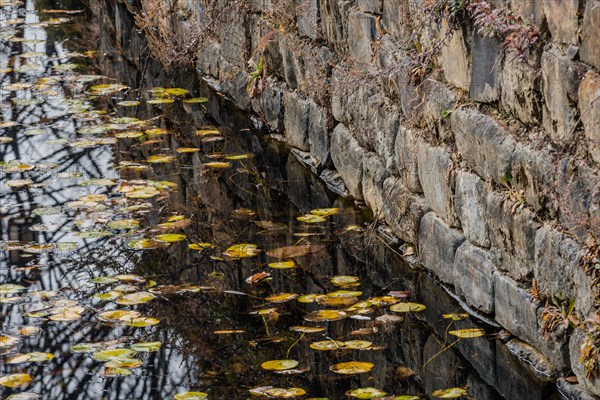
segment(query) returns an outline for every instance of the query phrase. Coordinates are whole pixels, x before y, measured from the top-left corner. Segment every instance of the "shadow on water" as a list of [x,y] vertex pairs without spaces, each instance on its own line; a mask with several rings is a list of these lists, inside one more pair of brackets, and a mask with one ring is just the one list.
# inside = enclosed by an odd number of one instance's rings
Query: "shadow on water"
[[[165,78],[163,71],[149,59],[124,8],[104,12],[125,19],[91,21],[87,12],[72,14],[42,11],[83,8],[76,2],[35,2],[1,1],[0,30],[2,41],[0,62],[2,99],[0,210],[0,317],[0,377],[14,377],[0,391],[3,398],[21,392],[36,393],[45,399],[163,399],[190,390],[205,392],[214,399],[247,399],[253,387],[303,388],[308,397],[347,398],[346,391],[372,386],[394,396],[407,395],[430,398],[437,389],[465,388],[465,399],[537,399],[554,397],[552,386],[534,377],[510,356],[494,328],[469,315],[428,275],[411,268],[400,255],[399,244],[373,223],[368,211],[332,193],[279,142],[253,127],[252,121],[201,82],[193,82],[186,73]],[[124,56],[134,50],[115,47],[109,34],[94,38],[94,32],[115,32],[116,22],[138,46],[137,67]],[[95,351],[132,348],[139,342],[160,342],[160,348],[101,360]],[[330,367],[351,360],[372,363],[370,372],[343,375],[332,372]],[[277,373],[260,368],[263,361],[297,359],[298,366]],[[399,302],[421,303],[427,308],[414,312],[392,312],[389,306]],[[485,335],[459,340],[448,332],[468,328],[482,328]],[[335,321],[315,321],[309,313],[326,308],[347,311],[323,318]],[[315,209],[326,209],[323,222],[297,220]],[[334,276],[356,277],[360,285],[331,283]],[[277,261],[293,261],[294,268],[284,269],[267,266]],[[309,346],[318,340],[335,347],[321,352]],[[139,312],[116,316],[108,318],[104,312],[117,309]],[[322,327],[315,333],[298,332],[293,326]],[[166,93],[154,87],[180,87],[190,91]],[[89,46],[100,43],[97,55],[90,59]],[[153,299],[145,304],[133,295],[138,292]],[[231,249],[235,254],[222,254],[235,244],[257,245]],[[129,88],[96,87],[121,82]],[[160,154],[162,163],[147,162]],[[286,292],[290,298],[271,298]]]

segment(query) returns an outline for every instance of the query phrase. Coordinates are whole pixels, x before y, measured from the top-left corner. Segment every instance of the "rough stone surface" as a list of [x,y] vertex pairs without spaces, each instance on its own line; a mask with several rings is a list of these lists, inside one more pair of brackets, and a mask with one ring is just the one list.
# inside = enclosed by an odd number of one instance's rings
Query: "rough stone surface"
[[458,150],[465,160],[468,166],[485,179],[493,180],[501,185],[500,177],[505,177],[510,168],[515,146],[515,142],[511,134],[501,127],[492,119],[476,110],[470,109],[460,109],[452,113],[451,118],[452,129],[454,133]]
[[578,43],[577,33],[578,27],[578,18],[579,0],[570,0],[566,1],[562,0],[548,0],[543,2],[546,19],[548,24],[548,28],[553,39],[558,42],[561,43],[577,45]]
[[334,165],[339,172],[347,186],[348,190],[352,196],[358,199],[362,199],[362,189],[363,161],[366,151],[361,147],[347,127],[342,124],[338,124],[332,133],[331,142],[331,155]]
[[[465,42],[465,38],[462,30],[455,30],[450,34],[450,38],[446,40],[445,44],[441,49],[439,58],[439,62],[444,72],[444,75],[447,81],[454,84],[464,90],[469,90],[471,83],[471,63],[468,51]],[[443,20],[442,25],[442,29],[440,34],[441,38],[446,37],[449,28],[447,22]]]
[[501,97],[500,102],[502,109],[515,117],[525,124],[538,124],[541,114],[541,109],[540,98],[538,90],[539,74],[539,57],[536,53],[528,59],[523,61],[510,52],[508,52],[500,75]]
[[269,129],[275,132],[283,131],[284,127],[284,106],[283,102],[284,94],[284,89],[273,84],[274,85],[267,85],[259,97],[252,99],[253,110],[263,117]]
[[530,369],[540,380],[551,381],[555,379],[557,375],[557,372],[553,364],[549,362],[547,358],[532,346],[518,339],[512,339],[506,343],[506,347],[513,356],[515,356],[519,362],[521,362],[523,366]]
[[349,54],[359,65],[364,66],[371,63],[373,52],[372,44],[379,36],[376,27],[376,19],[374,16],[358,11],[349,13],[348,24],[348,34]]
[[363,174],[362,191],[365,202],[373,212],[375,218],[382,218],[383,214],[382,214],[384,202],[388,202],[387,194],[383,192],[383,183],[387,177],[387,173],[384,165],[380,157],[376,154],[371,152],[372,153],[367,153],[363,160]]
[[424,267],[434,272],[441,281],[452,284],[454,281],[454,262],[456,250],[464,241],[464,237],[460,231],[453,229],[446,224],[431,211],[422,218],[419,229],[419,253],[421,261]]
[[467,171],[461,170],[456,172],[455,208],[461,223],[462,228],[466,238],[472,243],[479,246],[486,247],[490,246],[487,221],[485,217],[486,201],[486,191],[484,182],[476,175]]
[[582,385],[575,383],[571,383],[562,378],[557,379],[557,389],[560,394],[564,400],[597,400],[597,398],[589,393]]
[[308,106],[308,124],[307,128],[308,132],[308,139],[311,155],[319,165],[330,165],[330,137],[329,133],[330,117],[327,109],[316,104],[314,101],[310,100]]
[[573,373],[577,376],[579,384],[580,384],[587,390],[597,396],[600,396],[600,373],[595,373],[588,379],[586,375],[584,367],[580,360],[582,346],[585,345],[586,333],[579,328],[577,328],[571,336],[569,347],[571,366]]
[[398,173],[404,183],[412,192],[419,193],[423,192],[418,173],[418,157],[417,159],[418,142],[414,132],[401,126],[396,136],[395,147],[395,162]]
[[382,12],[382,0],[357,0],[358,2],[358,6],[360,11],[367,13],[376,14],[381,14]]
[[598,45],[597,38],[600,37],[600,1],[596,0],[587,0],[583,20],[582,35],[583,39],[580,51],[581,60],[599,69],[600,69],[600,48]]
[[423,197],[412,193],[405,185],[401,179],[396,177],[390,177],[385,180],[383,187],[383,191],[387,199],[384,203],[383,210],[386,222],[390,225],[395,235],[406,242],[413,243],[417,243],[420,222],[424,214],[429,211],[429,207]]
[[552,193],[554,171],[556,170],[555,160],[551,154],[547,151],[534,149],[532,145],[519,143],[516,147],[513,160],[511,174],[512,178],[511,185],[518,193],[522,192],[526,202],[531,207],[537,212],[554,215]]
[[493,261],[500,270],[507,271],[513,278],[529,280],[533,272],[535,248],[535,236],[540,224],[536,219],[534,214],[525,208],[517,208],[500,194],[492,191],[487,197],[486,215],[489,225],[489,232]]
[[445,84],[435,81],[428,81],[423,86],[423,103],[421,109],[422,126],[432,133],[435,133],[432,136],[439,140],[450,144],[454,142],[454,138],[450,125],[450,120],[446,114],[450,112],[454,109],[458,95],[456,90],[451,89]]
[[440,388],[447,388],[460,386],[466,380],[466,372],[464,362],[450,349],[439,354],[440,348],[440,344],[437,338],[431,335],[424,346],[423,353],[423,360],[432,360],[425,366],[423,374],[424,382],[424,388],[427,393],[431,393]]
[[487,36],[477,33],[478,29],[476,26],[473,33],[472,63],[470,89],[470,95],[473,100],[481,102],[489,102],[498,100],[500,93],[500,75],[502,64],[502,60],[503,50],[501,44],[497,38]]
[[405,19],[406,12],[405,8],[406,6],[404,2],[395,0],[383,0],[382,11],[382,22],[384,27],[391,35],[396,36],[400,34],[406,22]]
[[591,311],[594,301],[592,278],[586,275],[580,263],[585,251],[576,242],[546,225],[538,230],[535,240],[535,257],[534,272],[539,292],[547,296],[551,296],[560,294],[563,298],[575,300],[576,310],[585,316]]
[[537,310],[539,306],[533,299],[529,292],[519,287],[515,281],[509,277],[500,273],[494,274],[495,314],[496,321],[518,337],[532,344],[536,338],[538,330],[537,314]]
[[454,285],[457,293],[465,298],[468,304],[485,313],[493,313],[494,309],[494,297],[493,276],[496,270],[488,252],[481,248],[474,246],[468,242],[464,242],[456,251],[454,266]]
[[595,162],[600,164],[600,75],[592,71],[588,71],[580,83],[578,94],[579,98],[579,107],[581,114],[581,120],[583,124],[585,136],[588,142],[589,152],[591,157]]
[[546,400],[547,397],[544,391],[548,383],[539,379],[532,373],[530,369],[523,366],[514,356],[505,345],[496,340],[497,352],[496,350],[497,358],[496,366],[497,374],[497,388],[504,399],[535,400]]
[[284,96],[285,116],[284,120],[285,134],[286,138],[290,145],[304,151],[310,151],[308,134],[309,126],[309,101],[302,97],[299,93],[291,92],[286,92]]
[[431,146],[422,140],[419,140],[417,156],[419,166],[418,171],[419,177],[426,201],[430,204],[432,209],[445,221],[451,226],[456,227],[461,225],[454,209],[454,183],[453,164],[449,154],[443,148]]
[[577,103],[578,99],[578,89],[582,74],[582,69],[558,49],[554,47],[543,52],[541,61],[542,75],[542,90],[545,100],[543,110],[543,123],[546,131],[552,139],[558,142],[573,141],[574,129],[578,119]]
[[319,18],[320,14],[319,5],[319,0],[304,0],[298,5],[297,10],[298,15],[297,18],[298,32],[300,36],[305,36],[316,41],[320,36],[320,22]]

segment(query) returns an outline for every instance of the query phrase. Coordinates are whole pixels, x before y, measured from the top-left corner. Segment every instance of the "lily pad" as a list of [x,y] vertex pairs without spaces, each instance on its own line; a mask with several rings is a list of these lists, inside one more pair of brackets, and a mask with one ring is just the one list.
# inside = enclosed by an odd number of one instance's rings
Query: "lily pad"
[[266,396],[274,398],[290,398],[302,396],[306,394],[306,390],[299,388],[295,387],[293,388],[274,388],[266,390],[264,393]]
[[336,364],[330,367],[330,371],[340,374],[349,375],[370,372],[374,365],[369,362],[349,361],[351,362],[345,362]]
[[450,399],[451,398],[458,398],[462,396],[467,394],[467,390],[464,388],[454,387],[456,388],[451,388],[445,389],[435,390],[432,394],[433,397]]
[[341,320],[347,317],[347,313],[343,311],[337,310],[318,310],[309,313],[304,316],[304,319],[307,321],[315,322],[334,321]]
[[289,260],[287,261],[283,261],[270,263],[267,265],[271,268],[276,269],[289,269],[294,268],[296,264],[293,260]]
[[162,342],[158,341],[154,342],[140,342],[131,344],[130,348],[138,352],[153,352],[158,351],[161,347],[162,346]]
[[162,234],[154,237],[153,238],[154,241],[165,243],[172,243],[181,241],[186,240],[187,236],[183,234]]
[[283,359],[281,360],[273,360],[264,362],[260,365],[264,370],[277,371],[286,370],[294,368],[299,365],[298,361],[289,359]]
[[25,373],[17,373],[15,374],[7,375],[0,377],[0,385],[11,388],[18,388],[28,386],[33,379],[29,374]]
[[401,313],[415,312],[419,312],[425,310],[426,306],[422,304],[418,303],[408,302],[401,302],[391,306],[390,309],[391,311]]
[[179,393],[174,396],[174,400],[202,400],[207,398],[209,394],[202,392],[190,392],[192,391],[188,392]]
[[386,395],[387,393],[381,390],[375,388],[369,387],[361,388],[356,389],[346,392],[346,395],[360,399],[372,399],[382,397]]
[[484,330],[480,328],[467,328],[465,329],[454,330],[447,332],[450,334],[455,336],[459,338],[474,338],[484,336],[485,334]]

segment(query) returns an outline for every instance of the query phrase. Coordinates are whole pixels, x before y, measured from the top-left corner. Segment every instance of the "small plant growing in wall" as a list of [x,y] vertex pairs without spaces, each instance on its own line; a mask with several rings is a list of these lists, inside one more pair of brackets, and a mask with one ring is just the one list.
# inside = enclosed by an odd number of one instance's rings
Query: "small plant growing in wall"
[[264,61],[264,57],[260,56],[254,66],[253,70],[250,74],[246,88],[247,92],[251,98],[262,92],[264,86],[266,75],[266,67]]

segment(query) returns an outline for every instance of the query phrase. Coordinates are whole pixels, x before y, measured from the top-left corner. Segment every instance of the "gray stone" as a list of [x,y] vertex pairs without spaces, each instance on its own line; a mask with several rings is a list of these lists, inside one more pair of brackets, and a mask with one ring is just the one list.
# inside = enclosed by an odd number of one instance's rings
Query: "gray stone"
[[284,94],[284,88],[274,82],[269,81],[259,96],[252,99],[253,110],[263,119],[270,131],[281,132],[284,128],[284,106],[283,102]]
[[542,92],[544,96],[543,119],[544,128],[554,141],[570,143],[574,138],[574,132],[578,119],[577,103],[578,99],[578,89],[582,75],[582,68],[572,61],[557,48],[553,47],[543,52],[541,61],[542,75]]
[[350,9],[355,2],[351,0],[320,0],[321,24],[321,32],[326,41],[332,44],[339,49],[344,49],[347,35],[347,30],[348,14]]
[[429,207],[423,197],[411,193],[401,179],[397,177],[388,177],[385,181],[383,187],[383,192],[386,197],[383,207],[383,213],[386,221],[390,226],[396,236],[405,241],[413,244],[417,242],[420,222],[424,214],[429,211]]
[[382,12],[382,0],[357,0],[358,4],[359,10],[366,13],[377,14],[381,14]]
[[453,163],[448,153],[442,147],[434,147],[421,140],[418,144],[418,148],[417,157],[419,166],[418,171],[419,177],[426,201],[430,204],[431,208],[447,223],[451,226],[456,227],[461,226],[454,208],[454,180]]
[[515,150],[511,173],[512,179],[510,183],[511,188],[522,194],[525,198],[526,203],[530,206],[537,212],[554,215],[552,201],[553,203],[552,193],[554,172],[556,169],[556,162],[551,154],[545,150],[538,150],[529,144],[518,143]]
[[462,170],[456,172],[455,208],[461,223],[462,228],[466,238],[471,242],[479,246],[486,247],[490,247],[487,222],[485,217],[486,199],[484,182],[476,175],[472,173]]
[[583,124],[585,137],[588,142],[588,150],[592,159],[596,162],[600,164],[600,75],[590,70],[585,75],[580,84],[578,93],[579,99],[579,108],[581,115],[581,120]]
[[600,1],[596,0],[587,0],[583,19],[582,34],[583,40],[581,45],[580,54],[581,60],[599,69],[600,69],[600,48],[598,45],[598,39],[600,36]]
[[547,400],[548,398],[544,390],[548,384],[535,376],[530,369],[523,366],[513,355],[506,346],[499,341],[496,341],[497,351],[496,350],[497,357],[496,366],[498,382],[496,387],[504,399],[535,400]]
[[497,38],[484,35],[476,32],[480,29],[476,26],[473,33],[473,45],[471,53],[472,57],[471,79],[469,92],[472,99],[481,102],[491,102],[499,99],[500,91],[500,75],[502,64],[503,49],[501,44]]
[[541,116],[541,109],[540,98],[538,90],[539,80],[539,65],[540,61],[539,54],[535,53],[525,60],[521,60],[509,50],[506,55],[500,78],[501,80],[501,98],[500,104],[503,110],[515,117],[525,124],[538,124]]
[[440,55],[438,60],[443,70],[446,80],[464,90],[469,90],[471,83],[471,62],[465,41],[465,37],[461,29],[448,33],[448,22],[443,19],[440,37],[444,38],[449,35],[449,37],[441,48]]
[[468,304],[485,313],[494,313],[494,297],[493,276],[496,270],[488,252],[465,241],[456,251],[454,266],[454,285],[457,293],[465,298]]
[[383,183],[387,177],[387,173],[384,165],[380,157],[375,153],[367,153],[363,159],[363,174],[362,191],[365,202],[371,209],[376,219],[380,219],[384,216],[382,214],[384,202],[386,202],[387,198],[383,192]]
[[309,124],[309,101],[305,99],[298,92],[286,92],[284,96],[285,116],[284,121],[286,141],[292,146],[304,151],[310,151],[308,134]]
[[520,0],[500,0],[498,1],[507,3],[505,5],[510,7],[511,11],[516,15],[522,17],[526,21],[532,24],[540,30],[541,26],[545,19],[544,6],[544,1]]
[[318,165],[330,165],[330,137],[329,133],[330,123],[330,117],[327,109],[318,105],[313,101],[309,99],[308,122],[308,141],[310,148],[311,156],[316,159]]
[[291,89],[297,89],[303,78],[303,61],[300,52],[296,50],[293,40],[288,34],[278,35],[279,53],[281,56],[282,69],[285,80]]
[[536,338],[538,330],[537,310],[539,306],[528,291],[519,287],[515,281],[509,277],[500,273],[494,273],[495,318],[498,323],[518,337],[532,344]]
[[359,11],[355,11],[349,13],[348,26],[348,47],[349,54],[359,66],[363,68],[372,62],[373,49],[372,44],[379,36],[376,26],[376,17]]
[[594,396],[585,389],[582,385],[575,383],[571,383],[567,381],[563,378],[559,378],[556,383],[557,389],[561,396],[562,400],[597,400],[598,398]]
[[[496,348],[495,343],[484,336],[471,338],[467,340],[460,340],[455,346],[462,356],[469,362],[480,378],[490,385],[496,385],[496,372],[494,367],[496,356]],[[452,330],[466,329],[476,327],[470,319],[462,321],[454,321],[452,324]],[[446,326],[442,334],[446,336],[447,323],[445,320]],[[472,396],[475,394],[469,390],[469,395]],[[473,396],[478,399],[480,397]]]
[[368,147],[373,149],[382,159],[388,172],[393,174],[397,171],[396,167],[395,148],[396,135],[400,126],[399,111],[395,105],[390,104],[388,99],[381,97],[372,97],[367,103],[367,111],[366,130],[365,135],[367,138]]
[[421,117],[424,127],[428,128],[428,131],[436,133],[436,139],[448,143],[453,143],[454,139],[453,134],[450,128],[450,120],[447,115],[454,109],[458,95],[456,90],[449,88],[446,84],[430,79],[422,85],[424,87],[423,94],[423,104],[421,108]]
[[596,396],[600,396],[600,374],[597,369],[590,377],[586,377],[586,371],[580,359],[582,352],[582,348],[585,344],[587,336],[585,332],[580,328],[576,328],[571,337],[569,345],[571,368],[573,372],[577,377],[579,383],[587,390]]
[[418,173],[418,163],[417,158],[418,142],[413,131],[402,126],[401,125],[396,136],[395,147],[395,160],[396,168],[405,185],[413,192],[418,193],[422,193],[423,192]]
[[548,0],[543,2],[548,28],[554,42],[577,45],[578,43],[577,33],[578,27],[578,18],[579,0]]
[[518,339],[512,339],[506,343],[506,347],[512,355],[516,357],[519,362],[525,367],[531,370],[540,380],[549,381],[553,381],[557,376],[557,371],[554,366],[545,356],[532,346]]
[[396,0],[383,0],[382,13],[382,21],[384,29],[393,36],[398,36],[402,32],[406,22],[405,20],[408,14],[406,4],[405,2]]
[[333,131],[331,139],[331,155],[334,165],[339,172],[347,186],[348,190],[352,196],[358,199],[362,199],[363,162],[366,152],[359,144],[346,126],[342,124],[338,124]]
[[420,224],[418,246],[420,259],[423,266],[434,273],[443,282],[452,284],[454,280],[454,262],[456,250],[464,241],[464,237],[460,231],[453,229],[445,223],[431,211],[423,217]]
[[431,335],[427,341],[423,349],[423,358],[427,364],[424,367],[423,373],[424,387],[426,393],[430,393],[441,388],[448,388],[462,386],[466,379],[466,366],[462,360],[456,355],[452,349],[439,353],[443,345],[434,335]]
[[296,0],[296,8],[297,18],[298,34],[309,38],[316,41],[320,36],[320,22],[319,18],[320,14],[319,5],[320,7],[319,0]]
[[525,208],[516,208],[498,192],[490,192],[487,197],[486,218],[488,222],[491,247],[494,261],[498,269],[506,271],[516,280],[530,279],[533,272],[533,267],[535,260],[535,236],[540,224],[534,214]]
[[568,346],[569,338],[569,328],[568,324],[560,324],[552,330],[545,329],[545,319],[547,309],[541,307],[537,310],[539,330],[535,340],[530,343],[543,354],[558,371],[565,372],[569,369],[569,350]]
[[454,133],[458,150],[463,157],[469,167],[473,169],[477,174],[488,180],[492,180],[501,185],[500,177],[505,177],[510,170],[515,145],[515,141],[510,133],[498,125],[494,120],[474,109],[461,109],[453,112],[451,116],[452,129]]
[[477,369],[476,372],[472,372],[469,376],[467,380],[466,387],[468,387],[468,396],[474,399],[481,400],[501,400],[502,398],[497,392],[493,386],[486,383],[480,378],[478,374],[486,371],[487,370],[493,371],[495,375],[494,369],[488,364],[481,369]]
[[545,224],[538,230],[535,240],[535,255],[534,274],[539,292],[548,297],[559,296],[565,299],[573,299],[575,303],[575,309],[584,316],[588,315],[594,304],[595,295],[593,291],[593,285],[592,278],[586,274],[581,265],[581,259],[585,254],[581,246],[573,240]]

